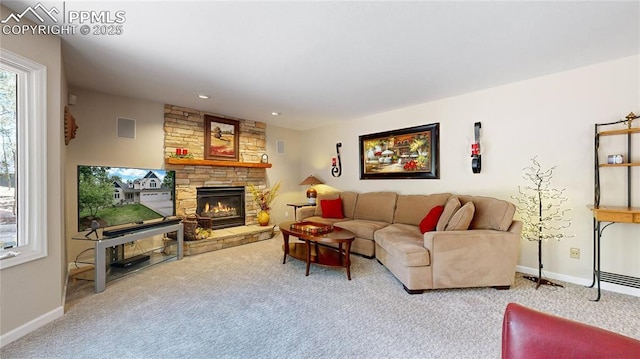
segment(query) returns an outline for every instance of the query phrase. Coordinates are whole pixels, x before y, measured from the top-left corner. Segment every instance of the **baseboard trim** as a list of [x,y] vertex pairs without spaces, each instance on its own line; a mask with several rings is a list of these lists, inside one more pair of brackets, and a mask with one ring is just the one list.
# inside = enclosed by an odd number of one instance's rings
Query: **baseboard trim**
[[[544,270],[544,276],[548,278],[585,286],[589,286],[592,282],[591,278],[586,279],[552,272]],[[601,281],[601,289],[609,291],[633,296],[640,297],[640,289],[629,287]],[[516,270],[521,273],[538,276],[538,268],[533,268],[521,266],[517,266]],[[595,296],[595,288],[594,290],[594,298]]]
[[38,317],[0,336],[0,348],[26,335],[64,315],[64,306],[60,306],[53,310]]

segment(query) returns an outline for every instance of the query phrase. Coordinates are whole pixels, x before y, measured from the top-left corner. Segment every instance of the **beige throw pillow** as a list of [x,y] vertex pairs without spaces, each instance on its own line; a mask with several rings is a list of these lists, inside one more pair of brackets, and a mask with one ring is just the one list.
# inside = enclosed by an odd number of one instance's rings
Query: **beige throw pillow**
[[443,213],[441,215],[439,219],[436,227],[436,231],[444,231],[448,223],[451,218],[461,206],[460,200],[456,197],[452,196],[447,201],[444,207]]
[[470,224],[473,219],[475,208],[473,202],[469,201],[464,205],[452,216],[447,225],[445,229],[446,231],[467,230]]

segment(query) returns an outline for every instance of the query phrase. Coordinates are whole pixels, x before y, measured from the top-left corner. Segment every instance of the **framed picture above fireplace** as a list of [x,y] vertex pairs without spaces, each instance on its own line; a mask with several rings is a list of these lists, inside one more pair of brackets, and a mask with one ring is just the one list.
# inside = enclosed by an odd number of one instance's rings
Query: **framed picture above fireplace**
[[205,135],[204,137],[205,143],[204,159],[211,160],[238,161],[239,157],[239,121],[223,118],[207,115],[205,115],[204,123]]

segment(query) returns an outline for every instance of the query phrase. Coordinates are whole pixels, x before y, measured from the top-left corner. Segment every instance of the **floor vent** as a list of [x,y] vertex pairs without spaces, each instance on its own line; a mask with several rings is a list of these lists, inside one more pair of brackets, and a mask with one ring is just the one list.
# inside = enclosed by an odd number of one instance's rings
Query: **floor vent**
[[619,285],[631,287],[640,289],[640,278],[629,276],[601,271],[601,281],[603,281]]

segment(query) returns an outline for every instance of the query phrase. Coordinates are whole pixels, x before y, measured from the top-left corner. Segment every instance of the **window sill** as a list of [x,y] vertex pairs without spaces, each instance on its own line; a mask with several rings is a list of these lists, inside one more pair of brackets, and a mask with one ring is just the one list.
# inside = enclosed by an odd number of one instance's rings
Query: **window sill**
[[21,253],[16,256],[3,259],[0,260],[0,270],[8,268],[26,263],[42,258],[46,257],[46,252],[42,251],[37,251],[32,249],[26,248],[14,248],[10,249],[5,249],[5,251],[13,251]]

